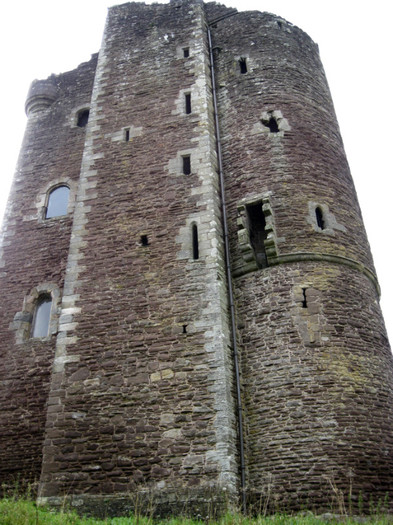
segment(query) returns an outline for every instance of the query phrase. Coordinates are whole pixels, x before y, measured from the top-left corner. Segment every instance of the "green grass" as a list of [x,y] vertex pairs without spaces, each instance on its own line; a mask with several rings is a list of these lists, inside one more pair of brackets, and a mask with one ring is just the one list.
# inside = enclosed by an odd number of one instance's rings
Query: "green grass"
[[[93,518],[81,518],[76,513],[67,511],[59,512],[54,512],[44,507],[37,507],[31,499],[5,498],[0,501],[0,525],[7,525],[153,525],[153,520],[139,516],[116,518],[101,520]],[[343,518],[339,519],[332,516],[329,520],[316,517],[310,514],[305,516],[278,514],[266,517],[250,518],[237,514],[229,514],[216,522],[210,521],[208,525],[316,525],[344,523],[348,525],[358,525],[360,521],[353,518]],[[203,522],[184,518],[173,518],[154,522],[154,525],[206,525],[207,522]],[[393,525],[393,516],[383,515],[361,519],[360,523],[368,525]]]

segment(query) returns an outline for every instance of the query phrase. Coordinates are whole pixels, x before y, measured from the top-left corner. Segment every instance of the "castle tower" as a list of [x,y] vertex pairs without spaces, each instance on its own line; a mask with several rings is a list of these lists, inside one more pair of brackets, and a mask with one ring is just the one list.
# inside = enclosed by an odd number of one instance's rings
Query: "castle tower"
[[244,503],[284,509],[331,508],[334,493],[356,502],[383,499],[393,488],[393,362],[379,305],[379,287],[317,46],[299,29],[274,14],[238,11],[198,0],[172,1],[164,5],[126,4],[110,8],[100,53],[73,71],[33,83],[26,102],[28,123],[5,220],[1,259],[1,357],[0,469],[3,480],[39,480],[39,499],[56,505],[66,497],[78,508],[100,514],[128,512],[136,501],[153,501],[158,514],[188,510],[203,514],[213,503],[218,510]]

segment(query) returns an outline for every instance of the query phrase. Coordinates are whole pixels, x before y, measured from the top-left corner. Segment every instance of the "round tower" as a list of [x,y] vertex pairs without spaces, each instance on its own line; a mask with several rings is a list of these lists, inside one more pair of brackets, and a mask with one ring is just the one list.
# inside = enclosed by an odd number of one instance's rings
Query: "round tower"
[[43,80],[37,80],[33,81],[29,89],[25,105],[25,111],[27,115],[38,112],[51,106],[58,97],[57,89],[54,83],[51,78]]
[[383,500],[393,487],[393,386],[392,358],[379,305],[379,287],[329,90],[316,44],[301,30],[279,17],[267,13],[250,12],[236,14],[214,24],[212,30],[229,228],[232,269],[236,299],[238,338],[241,355],[247,488],[250,500],[265,507],[278,503],[280,508],[329,507],[336,504],[361,511],[365,502]]

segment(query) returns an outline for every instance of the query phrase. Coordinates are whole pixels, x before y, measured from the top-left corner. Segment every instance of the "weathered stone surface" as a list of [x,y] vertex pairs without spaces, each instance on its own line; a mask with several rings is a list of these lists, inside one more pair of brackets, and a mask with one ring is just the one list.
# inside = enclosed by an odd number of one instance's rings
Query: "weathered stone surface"
[[[240,360],[246,470],[246,491],[249,501],[286,508],[331,507],[331,488],[376,500],[393,490],[393,376],[392,359],[378,303],[378,283],[317,47],[300,29],[268,13],[236,13],[218,4],[187,0],[161,5],[127,4],[110,8],[100,55],[70,72],[50,78],[50,102],[30,104],[28,125],[8,209],[1,255],[1,353],[0,472],[3,482],[40,477],[41,498],[61,505],[65,494],[75,508],[103,515],[127,513],[137,504],[154,500],[158,515],[186,509],[205,518],[213,501],[219,511],[239,501],[239,458],[228,297],[209,56],[206,23],[220,19],[210,27],[212,32],[234,292],[234,305]],[[55,298],[48,338],[31,338],[31,328],[39,294],[45,291]],[[49,188],[68,184],[71,196],[67,216],[44,219]],[[249,207],[259,207],[264,223],[262,235],[263,257],[258,254]],[[78,111],[91,108],[87,127],[77,127]],[[190,161],[190,173],[184,175],[185,158]],[[185,109],[191,94],[191,112]]]

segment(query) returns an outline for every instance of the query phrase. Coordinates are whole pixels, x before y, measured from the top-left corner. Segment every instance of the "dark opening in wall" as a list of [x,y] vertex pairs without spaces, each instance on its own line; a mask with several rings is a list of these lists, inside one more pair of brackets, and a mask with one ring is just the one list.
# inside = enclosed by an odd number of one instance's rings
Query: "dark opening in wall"
[[195,260],[199,259],[199,244],[198,233],[198,229],[196,224],[193,224],[192,229],[192,243],[193,255],[193,259]]
[[185,47],[184,49],[183,47],[183,54],[184,58],[188,58],[190,55],[189,47]]
[[239,61],[240,73],[242,74],[246,74],[247,72],[247,65],[246,58],[240,58]]
[[324,221],[322,209],[319,207],[318,206],[315,210],[316,218],[318,227],[322,230],[326,229],[325,228],[325,221]]
[[183,168],[183,174],[187,175],[191,174],[191,157],[190,155],[186,155],[182,157],[182,161],[183,165],[182,170]]
[[262,124],[269,129],[271,133],[277,133],[280,131],[279,128],[277,121],[275,117],[272,116],[268,119],[262,119]]
[[79,110],[77,117],[77,126],[80,127],[86,127],[89,117],[89,111],[88,109],[84,109],[80,111]]
[[183,324],[182,326],[183,332],[181,333],[186,334],[187,332],[187,326],[188,326],[187,324]]
[[191,114],[192,110],[191,103],[191,93],[186,93],[185,96],[185,113],[187,114]]
[[263,268],[267,267],[267,259],[264,242],[267,237],[265,217],[262,208],[262,203],[261,202],[251,205],[247,205],[246,210],[247,208],[250,241],[255,254],[256,261],[259,268]]
[[148,236],[146,235],[141,235],[140,240],[142,246],[148,246],[149,244],[148,240]]
[[124,131],[124,139],[127,143],[130,139],[130,128],[125,128]]
[[307,308],[307,303],[306,290],[308,289],[304,288],[302,289],[303,295],[302,306],[303,308]]

